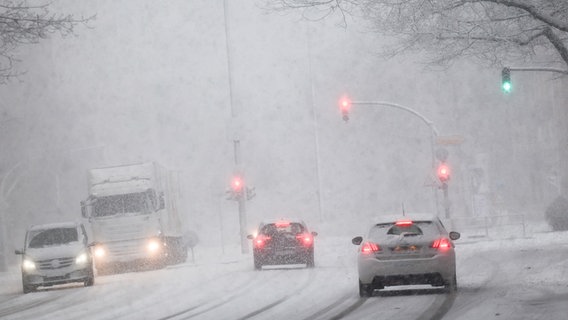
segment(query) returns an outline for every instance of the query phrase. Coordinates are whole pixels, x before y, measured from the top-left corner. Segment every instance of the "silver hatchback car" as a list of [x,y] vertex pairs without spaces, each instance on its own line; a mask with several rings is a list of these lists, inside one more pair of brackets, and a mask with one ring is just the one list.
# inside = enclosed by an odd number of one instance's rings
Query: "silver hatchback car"
[[372,296],[374,290],[380,290],[387,286],[429,284],[436,287],[444,286],[448,292],[457,290],[456,264],[453,240],[457,240],[461,235],[457,232],[448,232],[438,217],[430,215],[406,215],[401,217],[384,218],[372,226],[366,238],[359,236],[352,239],[352,243],[360,246],[358,256],[359,292],[361,297],[367,297]]
[[21,267],[23,292],[27,293],[35,291],[40,286],[44,287],[74,282],[80,282],[87,286],[92,286],[94,282],[93,258],[91,254],[86,231],[83,224],[71,222],[56,223],[32,226],[27,231],[23,250],[16,250],[15,254],[22,255],[22,263]]

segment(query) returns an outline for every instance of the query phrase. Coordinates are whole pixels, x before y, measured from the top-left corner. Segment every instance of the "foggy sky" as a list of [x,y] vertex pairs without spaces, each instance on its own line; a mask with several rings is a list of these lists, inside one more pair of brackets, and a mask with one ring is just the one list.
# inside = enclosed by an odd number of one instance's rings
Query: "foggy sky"
[[227,242],[238,241],[237,203],[224,199],[234,165],[233,140],[240,140],[242,166],[248,184],[256,188],[256,197],[247,203],[248,221],[251,228],[266,215],[298,216],[324,229],[347,222],[346,232],[365,224],[367,219],[383,212],[399,210],[402,203],[411,211],[433,211],[433,192],[427,185],[433,168],[429,128],[417,118],[395,109],[356,105],[347,124],[342,121],[336,101],[344,93],[356,100],[388,101],[413,108],[433,121],[441,135],[460,135],[464,143],[448,147],[453,172],[450,188],[453,215],[472,215],[471,171],[485,155],[489,159],[486,173],[489,197],[505,210],[526,210],[535,215],[554,197],[555,188],[547,180],[559,166],[558,137],[566,111],[566,95],[561,82],[546,75],[513,75],[514,90],[508,97],[500,92],[500,68],[485,68],[461,60],[446,70],[426,70],[417,56],[402,56],[388,61],[376,54],[384,40],[366,32],[363,24],[351,20],[346,28],[337,27],[337,17],[310,23],[301,20],[299,14],[265,14],[252,3],[230,3],[228,15],[229,35],[227,48],[222,1],[99,1],[79,2],[67,0],[54,2],[59,11],[86,16],[97,14],[90,28],[77,28],[76,35],[62,39],[57,35],[36,45],[21,48],[20,79],[0,88],[1,130],[0,174],[8,187],[6,214],[11,233],[9,239],[21,239],[28,224],[80,218],[79,201],[86,197],[86,169],[92,167],[153,160],[180,172],[182,184],[182,208],[188,229],[199,230],[202,242],[219,242],[220,224]]

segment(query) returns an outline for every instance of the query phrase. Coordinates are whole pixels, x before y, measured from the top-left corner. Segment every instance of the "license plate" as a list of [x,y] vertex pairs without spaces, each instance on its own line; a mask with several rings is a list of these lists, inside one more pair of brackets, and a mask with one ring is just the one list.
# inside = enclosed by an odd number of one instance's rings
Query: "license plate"
[[277,250],[275,253],[280,256],[285,256],[294,254],[294,250]]
[[412,246],[398,246],[394,248],[393,247],[393,252],[396,253],[413,253],[418,252],[420,248],[414,245],[410,245]]

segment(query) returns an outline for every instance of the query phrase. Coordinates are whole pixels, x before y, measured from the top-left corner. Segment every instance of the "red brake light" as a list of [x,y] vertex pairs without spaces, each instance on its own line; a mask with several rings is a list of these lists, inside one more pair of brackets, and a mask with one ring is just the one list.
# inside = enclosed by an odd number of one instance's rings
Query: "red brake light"
[[254,246],[257,248],[261,248],[265,245],[267,240],[270,240],[270,237],[263,235],[258,235],[254,240]]
[[410,226],[414,223],[412,222],[414,221],[406,219],[408,220],[400,220],[396,221],[395,225],[397,226],[401,226],[406,227]]
[[275,223],[276,227],[279,228],[284,228],[289,226],[290,224],[290,222],[288,221],[279,221]]
[[364,254],[370,254],[376,252],[378,252],[380,249],[379,245],[375,243],[371,242],[365,242],[361,247],[361,252]]
[[312,235],[308,234],[299,234],[295,237],[303,243],[303,245],[308,246],[312,244],[313,243],[313,239]]
[[445,238],[441,238],[436,240],[435,240],[432,245],[432,247],[441,251],[446,251],[450,249],[451,247],[451,243],[449,239]]

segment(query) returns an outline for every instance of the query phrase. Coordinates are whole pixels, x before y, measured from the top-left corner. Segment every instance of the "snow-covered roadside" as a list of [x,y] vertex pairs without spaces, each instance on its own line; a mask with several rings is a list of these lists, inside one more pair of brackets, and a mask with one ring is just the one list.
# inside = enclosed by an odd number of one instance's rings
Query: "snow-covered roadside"
[[[278,319],[278,314],[300,319],[309,318],[314,314],[321,314],[317,319],[325,319],[327,309],[330,315],[341,310],[334,307],[345,299],[357,303],[356,246],[352,245],[350,236],[329,236],[321,234],[316,239],[316,269],[273,270],[258,272],[253,270],[252,254],[242,254],[239,246],[214,247],[198,246],[195,250],[195,260],[161,270],[98,277],[94,287],[50,291],[22,296],[20,275],[17,265],[0,274],[0,311],[16,319],[36,319],[37,314],[64,319],[84,318],[94,314],[101,319],[133,319],[141,315],[156,319],[183,311],[184,316],[195,315],[205,319],[218,319],[221,315],[232,314],[234,319],[256,312],[264,306],[273,306],[257,319]],[[461,239],[456,241],[457,266],[459,289],[457,298],[445,319],[469,320],[502,315],[501,319],[528,319],[551,315],[553,319],[562,312],[564,305],[561,299],[568,296],[568,287],[563,277],[568,270],[568,232],[548,232],[544,229],[524,237],[499,239],[469,237],[466,231]],[[376,309],[406,316],[426,310],[437,295],[378,297],[368,300],[350,319],[366,314],[376,314]],[[399,306],[406,306],[411,302],[414,309],[405,308],[402,314]],[[40,301],[45,305],[35,307],[35,303]],[[52,303],[51,299],[58,299],[59,303]],[[62,302],[69,306],[61,309]],[[22,310],[15,313],[10,310]]]

